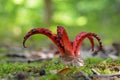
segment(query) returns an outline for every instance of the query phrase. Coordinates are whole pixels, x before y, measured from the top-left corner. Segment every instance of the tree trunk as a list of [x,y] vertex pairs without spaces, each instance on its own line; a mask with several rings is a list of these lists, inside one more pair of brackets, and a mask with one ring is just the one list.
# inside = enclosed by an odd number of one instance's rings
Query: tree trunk
[[44,20],[45,24],[49,24],[51,20],[52,16],[52,0],[44,0],[45,4],[45,9]]

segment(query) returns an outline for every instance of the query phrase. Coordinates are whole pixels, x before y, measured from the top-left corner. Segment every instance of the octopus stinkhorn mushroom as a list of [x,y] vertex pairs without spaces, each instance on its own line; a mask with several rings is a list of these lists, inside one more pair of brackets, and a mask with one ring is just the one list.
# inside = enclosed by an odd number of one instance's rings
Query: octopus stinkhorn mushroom
[[82,43],[85,38],[88,38],[92,46],[92,52],[94,49],[94,40],[93,38],[97,39],[98,43],[99,43],[99,47],[97,51],[102,50],[102,44],[101,40],[98,36],[97,34],[90,32],[86,33],[88,32],[80,32],[75,38],[73,42],[71,41],[70,40],[65,29],[63,28],[65,27],[59,26],[57,28],[57,34],[53,34],[49,29],[43,28],[35,28],[29,31],[24,38],[23,45],[25,47],[26,47],[25,44],[26,40],[31,36],[35,34],[41,34],[45,35],[50,38],[57,47],[61,55],[62,59],[63,62],[69,64],[76,66],[83,66],[84,64],[83,60],[80,55],[80,50]]

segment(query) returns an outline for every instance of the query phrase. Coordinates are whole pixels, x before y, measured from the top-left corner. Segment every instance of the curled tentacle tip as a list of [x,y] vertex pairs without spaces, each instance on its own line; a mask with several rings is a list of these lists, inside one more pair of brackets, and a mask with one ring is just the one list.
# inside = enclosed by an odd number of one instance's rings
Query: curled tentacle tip
[[24,45],[23,43],[23,47],[26,48],[28,48]]
[[22,47],[27,48],[25,44],[22,45],[24,46]]
[[24,42],[23,43],[23,47],[26,48],[27,48]]
[[91,50],[94,51],[94,49]]
[[24,48],[27,48],[25,45]]
[[27,48],[25,44],[25,39],[23,42],[23,47],[26,48]]

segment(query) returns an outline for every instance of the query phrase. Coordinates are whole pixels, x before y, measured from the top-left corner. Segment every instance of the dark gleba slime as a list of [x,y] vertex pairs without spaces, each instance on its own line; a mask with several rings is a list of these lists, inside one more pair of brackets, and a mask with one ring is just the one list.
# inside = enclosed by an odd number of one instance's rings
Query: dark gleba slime
[[80,32],[75,38],[73,42],[71,41],[70,40],[67,34],[65,29],[63,27],[59,26],[57,28],[57,34],[53,34],[49,29],[43,28],[35,28],[29,31],[25,37],[24,36],[23,46],[26,47],[25,44],[26,40],[31,36],[35,34],[41,34],[45,35],[50,38],[57,47],[62,57],[63,62],[67,64],[70,64],[76,66],[83,66],[84,64],[84,63],[80,55],[80,51],[79,51],[81,47],[82,43],[85,38],[88,38],[92,46],[92,52],[94,49],[94,40],[93,38],[97,39],[98,43],[99,43],[99,47],[97,51],[102,50],[102,43],[100,39],[97,34],[90,32],[89,33],[85,32]]

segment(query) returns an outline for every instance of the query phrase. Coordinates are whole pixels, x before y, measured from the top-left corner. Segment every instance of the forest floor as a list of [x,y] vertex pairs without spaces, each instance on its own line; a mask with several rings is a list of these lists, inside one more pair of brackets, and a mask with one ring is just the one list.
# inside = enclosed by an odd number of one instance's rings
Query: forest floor
[[105,53],[101,52],[99,54],[91,55],[87,48],[85,51],[84,47],[81,51],[81,54],[84,59],[85,65],[81,67],[72,66],[63,64],[60,57],[59,58],[59,54],[56,49],[52,48],[48,49],[35,50],[33,51],[32,49],[26,50],[28,49],[24,50],[22,48],[18,47],[9,47],[5,45],[0,47],[0,80],[119,80],[120,78],[120,57],[118,56],[117,55],[117,49],[114,49],[109,46],[110,47],[106,47],[106,51],[104,52]]

